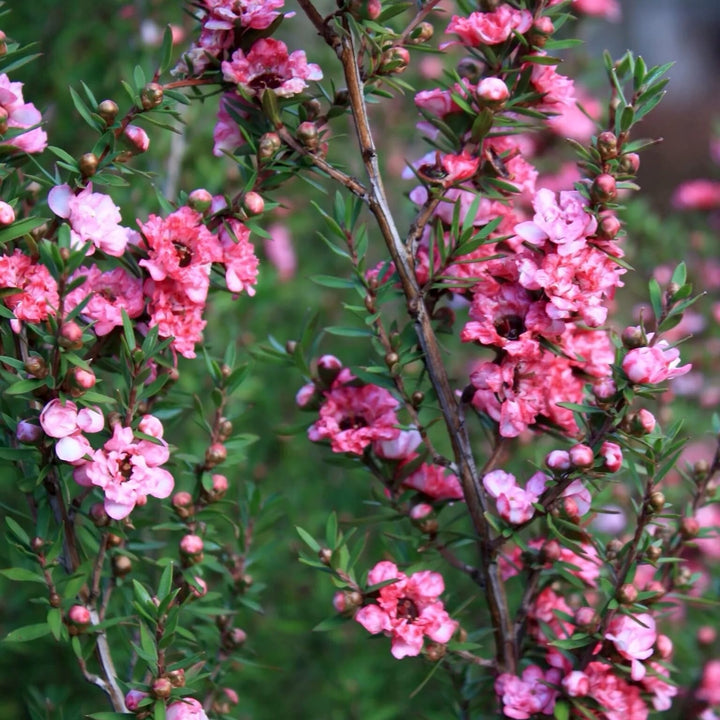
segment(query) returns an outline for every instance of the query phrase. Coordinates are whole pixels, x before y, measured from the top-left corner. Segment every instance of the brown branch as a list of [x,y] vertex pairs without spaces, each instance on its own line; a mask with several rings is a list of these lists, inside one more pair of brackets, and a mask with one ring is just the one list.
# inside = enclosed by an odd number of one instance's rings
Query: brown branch
[[408,313],[412,319],[431,382],[438,397],[456,461],[466,501],[479,541],[481,568],[496,640],[498,670],[515,673],[516,655],[512,623],[507,604],[504,587],[500,579],[490,529],[486,520],[487,500],[479,480],[468,434],[444,365],[440,346],[437,339],[414,272],[414,263],[398,232],[385,194],[364,98],[363,87],[352,36],[346,22],[345,33],[341,39],[341,56],[356,132],[370,184],[368,204],[377,222],[399,276],[406,300]]

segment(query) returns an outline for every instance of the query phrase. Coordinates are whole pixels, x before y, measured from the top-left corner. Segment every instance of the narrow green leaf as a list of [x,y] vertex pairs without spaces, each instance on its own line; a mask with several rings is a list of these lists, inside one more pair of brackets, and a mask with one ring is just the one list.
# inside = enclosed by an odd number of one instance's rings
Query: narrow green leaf
[[327,519],[326,528],[326,540],[327,546],[331,549],[335,549],[338,539],[338,523],[336,514],[333,511]]
[[16,582],[36,582],[44,584],[45,580],[41,573],[24,568],[14,567],[0,570],[0,574],[9,579]]
[[46,623],[40,623],[23,627],[10,632],[4,639],[4,642],[28,642],[50,634],[50,626]]
[[29,546],[30,544],[30,539],[28,535],[25,531],[14,519],[7,515],[6,519],[6,523],[10,532],[15,538],[18,541],[22,544]]
[[170,67],[172,63],[173,39],[172,31],[169,24],[165,29],[160,53],[161,59],[159,69],[161,74],[167,71]]
[[348,337],[374,337],[374,333],[370,330],[360,328],[356,328],[337,326],[329,326],[325,328],[326,332],[333,335]]
[[654,277],[649,282],[649,292],[651,305],[656,319],[657,320],[662,316],[662,291],[658,282]]
[[0,245],[4,244],[23,236],[46,222],[47,218],[32,217],[23,219],[15,222],[8,226],[0,230]]
[[305,543],[315,552],[320,552],[321,547],[313,537],[306,531],[302,528],[296,525],[296,530]]

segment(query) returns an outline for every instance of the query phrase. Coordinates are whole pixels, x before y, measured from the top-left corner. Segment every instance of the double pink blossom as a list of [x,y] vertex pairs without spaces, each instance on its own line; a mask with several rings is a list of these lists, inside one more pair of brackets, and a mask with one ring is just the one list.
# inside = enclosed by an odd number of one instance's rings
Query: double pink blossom
[[486,490],[496,501],[498,513],[503,519],[512,524],[519,524],[529,521],[533,516],[535,511],[533,506],[539,499],[544,490],[549,478],[542,472],[535,473],[528,481],[525,488],[518,487],[515,476],[497,468],[484,476],[482,482]]
[[[17,321],[36,323],[46,320],[50,315],[54,315],[59,305],[59,297],[57,289],[57,283],[46,267],[16,249],[12,255],[0,255],[0,288],[16,291],[4,294],[3,303],[15,314]],[[12,320],[13,330],[19,331],[21,325]]]
[[2,72],[0,76],[0,107],[7,115],[5,122],[8,128],[14,130],[27,130],[11,138],[0,142],[3,146],[31,154],[42,152],[47,146],[47,135],[43,129],[38,127],[42,121],[42,115],[32,103],[26,103],[23,97],[23,82],[11,82],[8,76]]
[[555,688],[559,683],[561,675],[560,671],[554,668],[544,671],[538,665],[529,665],[523,672],[521,677],[506,673],[501,674],[495,681],[495,691],[502,702],[502,711],[505,716],[519,720],[526,720],[539,713],[551,715],[559,692]]
[[656,384],[685,374],[691,370],[691,363],[680,367],[680,351],[676,348],[671,348],[666,341],[661,340],[654,345],[636,348],[630,350],[623,360],[622,367],[631,382],[639,384]]
[[237,84],[245,92],[253,96],[258,96],[267,88],[280,97],[289,97],[301,93],[307,86],[307,81],[318,81],[323,78],[320,66],[307,62],[305,51],[295,51],[289,54],[287,47],[283,42],[270,38],[257,40],[246,55],[241,49],[235,50],[230,61],[222,62],[222,70],[225,81]]
[[[502,4],[493,12],[474,12],[468,17],[454,16],[445,32],[458,35],[463,44],[473,47],[481,45],[493,45],[501,43],[508,39],[513,32],[524,33],[528,31],[532,25],[532,14],[526,10],[517,10],[506,4]],[[445,47],[450,44],[446,42]]]
[[395,580],[378,591],[377,604],[366,605],[357,612],[354,619],[373,635],[382,632],[392,638],[391,653],[397,659],[420,654],[425,636],[438,643],[448,643],[459,624],[450,618],[439,598],[444,590],[444,581],[440,574],[429,571],[421,571],[408,576],[398,570],[394,563],[382,560],[368,573],[368,584],[373,585],[391,580]]
[[104,426],[104,417],[100,408],[83,408],[79,410],[74,402],[55,399],[45,405],[40,415],[40,424],[45,434],[57,440],[55,451],[58,459],[71,463],[77,463],[93,452],[91,445],[83,433],[96,433],[102,430]]
[[624,615],[616,615],[611,622],[605,635],[605,639],[612,641],[618,653],[624,658],[631,661],[631,678],[636,681],[642,680],[646,671],[645,667],[640,661],[649,658],[653,653],[657,635],[654,617],[647,613],[642,613],[636,616]]

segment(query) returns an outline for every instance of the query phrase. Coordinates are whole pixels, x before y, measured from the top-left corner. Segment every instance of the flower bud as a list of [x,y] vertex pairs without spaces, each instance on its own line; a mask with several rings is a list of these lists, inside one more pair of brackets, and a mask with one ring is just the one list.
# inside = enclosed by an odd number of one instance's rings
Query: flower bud
[[399,362],[399,355],[395,352],[389,352],[384,356],[385,363],[390,369]]
[[485,66],[479,61],[473,58],[467,57],[459,61],[457,68],[457,72],[460,77],[468,80],[472,83],[478,82],[482,75]]
[[598,216],[600,221],[598,227],[599,235],[604,238],[609,239],[615,238],[619,232],[622,226],[620,220],[610,211],[605,211]]
[[142,128],[134,125],[128,125],[124,132],[124,136],[131,146],[133,153],[137,154],[146,152],[148,150],[150,142],[148,135]]
[[258,144],[258,158],[261,162],[269,160],[273,158],[278,153],[282,146],[282,142],[278,134],[274,132],[269,132],[262,135]]
[[123,577],[132,571],[132,562],[126,555],[115,555],[112,560],[112,567],[114,576],[119,577]]
[[342,362],[335,356],[327,354],[320,357],[317,362],[317,369],[319,377],[323,384],[329,387],[335,380],[337,378],[343,367]]
[[40,554],[46,544],[44,539],[36,535],[31,541],[30,545],[33,551]]
[[227,440],[232,434],[233,430],[233,424],[229,419],[225,418],[221,418],[218,424],[217,429],[218,435],[218,439],[223,442]]
[[435,642],[428,642],[425,646],[425,655],[428,660],[432,662],[437,662],[445,656],[446,652],[446,645]]
[[618,539],[614,538],[607,543],[606,548],[606,556],[609,561],[615,560],[623,547],[623,543]]
[[229,634],[229,638],[233,645],[236,647],[242,646],[246,642],[247,638],[247,633],[243,629],[239,628],[233,628]]
[[214,467],[225,461],[227,457],[227,451],[225,447],[222,443],[213,443],[207,448],[205,456],[205,464],[208,469]]
[[6,202],[0,200],[0,226],[6,226],[12,224],[16,219],[15,212],[12,206]]
[[654,545],[650,545],[646,550],[646,556],[649,561],[653,563],[657,561],[662,555],[662,548]]
[[154,82],[152,82],[145,85],[140,94],[142,108],[147,111],[159,106],[163,100],[163,89],[161,85]]
[[569,452],[562,450],[554,450],[547,455],[545,461],[547,467],[555,471],[562,471],[569,470],[571,466],[571,458]]
[[61,607],[62,602],[62,598],[58,593],[53,591],[49,596],[49,603],[51,607],[56,608]]
[[546,16],[540,16],[534,23],[527,35],[527,38],[530,44],[540,48],[544,47],[549,37],[553,34],[555,29],[551,19]]
[[664,660],[668,660],[671,658],[673,651],[673,642],[669,637],[663,634],[659,634],[657,637],[655,647],[660,658]]
[[106,99],[99,104],[97,108],[97,112],[104,121],[109,126],[113,124],[119,111],[118,105],[113,100]]
[[697,640],[700,645],[713,645],[717,637],[717,632],[716,628],[710,625],[705,625],[697,629]]
[[697,519],[693,517],[684,517],[680,523],[680,528],[679,528],[681,537],[687,540],[697,537],[700,529],[700,525]]
[[603,378],[594,384],[592,389],[596,399],[600,402],[605,402],[610,400],[615,395],[617,388],[614,382],[611,378]]
[[590,688],[590,679],[584,672],[578,671],[572,671],[562,679],[562,686],[566,694],[570,697],[583,697],[589,694]]
[[203,553],[204,544],[202,538],[193,534],[189,534],[182,538],[180,545],[180,551],[183,556],[183,560],[185,564],[195,564],[201,562],[204,556]]
[[20,420],[16,428],[16,437],[19,442],[26,444],[35,444],[42,438],[43,434],[42,428],[38,425],[25,420]]
[[169,698],[172,691],[172,684],[168,678],[164,677],[159,677],[153,683],[151,689],[153,694],[156,698],[163,699]]
[[92,389],[96,382],[96,376],[92,371],[88,371],[78,367],[73,367],[71,373],[71,380],[73,385],[77,388],[84,390]]
[[349,105],[349,93],[347,88],[339,88],[335,93],[333,100],[333,106],[345,107]]
[[64,323],[61,328],[59,341],[61,346],[66,348],[75,350],[82,347],[82,330],[78,324],[73,321],[69,321]]
[[603,161],[617,157],[617,137],[612,131],[606,131],[599,134],[597,141],[597,148]]
[[173,670],[166,673],[166,677],[171,683],[173,687],[180,688],[185,686],[186,682],[184,669],[180,668],[180,669]]
[[48,369],[44,359],[37,355],[30,355],[24,364],[25,371],[30,375],[39,379],[47,377],[48,373]]
[[599,617],[593,608],[585,606],[576,609],[574,616],[574,624],[582,631],[589,633],[595,632],[599,624]]
[[498,108],[502,106],[509,97],[510,94],[507,86],[502,79],[494,77],[489,77],[483,79],[478,83],[476,93],[479,100],[484,104],[493,108]]
[[432,24],[428,22],[422,22],[411,32],[410,41],[414,44],[421,44],[429,41],[433,36],[434,32],[434,28]]
[[246,193],[243,199],[243,208],[249,216],[260,215],[264,210],[264,206],[265,204],[263,199],[257,192],[251,191]]
[[188,205],[194,210],[202,214],[206,213],[211,207],[213,199],[211,194],[206,188],[197,188],[190,193],[188,197]]
[[666,499],[663,493],[659,491],[653,491],[649,497],[648,501],[650,506],[653,510],[657,512],[661,511],[664,507]]
[[188,584],[189,589],[192,595],[196,598],[201,598],[205,596],[208,591],[207,584],[200,576],[195,576],[193,579],[193,583]]
[[99,162],[98,158],[94,153],[90,152],[82,155],[78,161],[78,165],[81,172],[84,177],[91,177],[96,173]]
[[578,444],[570,448],[569,453],[570,461],[575,468],[587,468],[592,466],[594,462],[594,454],[592,448],[583,444]]
[[411,396],[411,402],[413,407],[417,408],[421,405],[424,400],[424,394],[420,391],[414,391]]
[[96,527],[105,527],[110,524],[111,520],[104,507],[103,503],[99,502],[93,504],[90,508],[89,515],[93,523]]
[[640,159],[638,154],[634,153],[626,153],[620,159],[619,164],[619,168],[622,173],[630,175],[634,175],[638,172],[640,164]]
[[225,495],[229,485],[227,477],[221,474],[214,474],[211,476],[212,484],[212,489],[207,495],[209,500],[215,502],[221,500]]
[[91,621],[91,615],[89,609],[82,605],[73,605],[68,612],[68,618],[69,622],[78,627],[83,628],[89,625]]
[[321,562],[325,565],[329,566],[331,562],[332,556],[332,550],[326,547],[322,547],[318,552],[318,556]]
[[141,701],[148,697],[148,693],[138,690],[133,689],[128,692],[125,697],[125,704],[127,709],[132,712],[135,712],[138,708]]
[[626,583],[619,588],[616,596],[619,603],[626,605],[630,605],[636,602],[638,596],[638,592],[634,585],[630,583]]
[[549,540],[542,545],[539,556],[542,563],[553,563],[560,559],[561,552],[561,548],[559,544],[556,540]]
[[383,52],[377,73],[383,75],[396,74],[400,74],[406,70],[410,62],[410,55],[406,48],[393,46]]
[[602,173],[596,177],[592,185],[591,193],[594,200],[598,202],[603,203],[613,200],[617,196],[617,191],[615,178],[611,175],[606,173]]
[[639,326],[629,326],[624,329],[622,333],[622,341],[624,346],[629,349],[635,349],[639,347],[644,346],[645,342],[644,334]]
[[296,137],[303,146],[311,151],[317,150],[319,143],[319,133],[315,122],[305,121],[298,126],[296,133]]
[[173,509],[179,517],[185,519],[193,515],[195,511],[192,496],[189,492],[183,491],[179,491],[173,495],[172,502]]

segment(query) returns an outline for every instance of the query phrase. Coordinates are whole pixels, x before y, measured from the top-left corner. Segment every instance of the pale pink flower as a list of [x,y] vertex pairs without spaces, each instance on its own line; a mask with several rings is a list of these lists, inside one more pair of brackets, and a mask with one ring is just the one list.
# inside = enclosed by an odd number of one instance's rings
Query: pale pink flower
[[444,581],[440,574],[428,571],[417,572],[409,577],[399,571],[396,565],[387,561],[381,561],[368,573],[368,584],[373,585],[389,580],[397,581],[381,588],[378,592],[377,604],[366,605],[357,612],[354,619],[373,635],[382,632],[392,638],[391,653],[397,659],[421,654],[424,635],[439,643],[448,643],[459,624],[450,618],[443,605],[438,599],[444,590]]
[[45,405],[40,415],[40,424],[46,435],[57,439],[65,437],[74,433],[77,429],[77,424],[78,412],[76,404],[71,401],[62,401],[58,399],[53,399]]
[[656,345],[631,349],[623,359],[622,367],[631,382],[639,384],[656,384],[685,374],[691,370],[691,363],[680,367],[680,351],[676,348],[671,348],[666,341],[660,340]]
[[203,0],[202,7],[208,12],[203,21],[203,26],[208,29],[234,31],[237,26],[259,30],[269,27],[280,13],[279,10],[284,6],[284,0]]
[[235,294],[245,291],[252,297],[255,293],[255,287],[257,283],[258,267],[259,262],[254,252],[254,247],[249,240],[250,231],[243,223],[233,218],[228,218],[220,229],[218,235],[222,249],[222,262],[225,266],[225,277],[228,290]]
[[68,313],[89,296],[90,298],[81,311],[81,316],[94,323],[93,328],[97,336],[104,336],[111,332],[113,328],[122,326],[122,309],[132,319],[142,314],[145,304],[142,289],[143,283],[141,279],[131,276],[122,266],[104,272],[94,265],[89,267],[81,267],[72,275],[72,280],[85,275],[85,282],[66,295],[64,308]]
[[514,476],[501,470],[497,469],[485,475],[482,480],[484,488],[496,501],[498,513],[503,519],[512,524],[519,524],[529,521],[533,516],[535,511],[533,506],[539,499],[549,478],[542,472],[535,473],[528,481],[525,489],[519,487]]
[[[542,96],[541,101],[534,107],[539,110],[552,113],[562,112],[565,107],[573,107],[576,101],[574,84],[573,80],[557,72],[556,66],[537,63],[527,63],[524,67],[531,67],[531,83],[536,91]],[[536,53],[541,56],[545,53]]]
[[566,694],[570,697],[584,697],[589,693],[590,685],[589,679],[585,673],[580,671],[573,671],[562,679],[562,686]]
[[[566,509],[571,517],[583,517],[589,510],[591,505],[592,499],[590,492],[583,484],[582,480],[576,479],[564,490],[561,497],[564,499]],[[571,503],[571,509],[567,506]]]
[[301,93],[307,86],[307,81],[319,81],[323,76],[319,65],[308,63],[304,51],[298,51],[288,54],[287,46],[280,41],[270,38],[257,40],[246,55],[240,48],[234,52],[230,60],[222,63],[223,76],[226,81],[239,85],[243,90],[251,95],[257,96],[267,89],[282,97],[289,97]]
[[201,704],[198,700],[187,697],[181,700],[175,701],[168,705],[165,715],[167,720],[209,720]]
[[334,387],[324,393],[325,398],[320,409],[320,417],[308,430],[308,436],[311,441],[317,442],[324,439],[330,439],[333,452],[346,452],[361,455],[366,447],[375,441],[394,440],[401,432],[396,426],[398,422],[395,412],[399,403],[386,389],[370,384],[359,386],[341,384],[342,374]]
[[572,0],[571,7],[572,10],[582,14],[603,17],[608,20],[617,21],[621,18],[621,10],[617,0]]
[[92,192],[92,184],[88,185],[76,195],[68,185],[55,186],[48,195],[48,205],[55,214],[69,221],[71,229],[71,242],[73,247],[78,248],[88,242],[92,243],[86,254],[93,254],[96,247],[109,255],[119,257],[123,255],[132,233],[130,229],[120,225],[121,217],[120,210],[107,194]]
[[94,485],[103,489],[105,496],[104,506],[108,515],[114,519],[122,519],[131,513],[136,504],[144,504],[147,495],[162,498],[168,497],[172,491],[174,483],[172,475],[160,467],[169,459],[169,451],[164,440],[158,443],[136,439],[131,427],[124,427],[118,423],[114,427],[112,436],[102,448],[93,452],[91,460],[76,468],[75,475],[76,481],[83,485]]
[[672,704],[672,698],[678,694],[678,687],[666,682],[670,675],[669,670],[659,663],[649,661],[648,666],[649,671],[645,676],[642,681],[643,688],[652,695],[652,703],[656,711],[662,711],[669,710]]
[[0,145],[31,154],[42,152],[47,146],[47,133],[38,126],[42,121],[42,115],[33,104],[24,102],[21,82],[11,82],[8,76],[2,72],[0,76],[0,108],[7,113],[6,123],[10,130],[27,129],[27,131],[1,142]]
[[507,717],[514,718],[518,720],[526,720],[539,713],[551,715],[559,692],[554,688],[559,684],[561,672],[554,668],[544,671],[538,665],[529,665],[523,672],[521,677],[506,673],[501,674],[495,681],[495,691],[503,703],[503,714]]
[[419,432],[415,429],[402,431],[392,440],[379,441],[375,442],[373,448],[376,454],[385,459],[400,460],[408,459],[422,442],[422,438]]
[[704,179],[697,179],[684,182],[676,188],[673,194],[671,202],[677,209],[686,210],[713,210],[720,207],[720,181]]
[[624,658],[631,661],[631,678],[636,681],[642,680],[646,671],[645,667],[640,661],[648,658],[653,654],[654,646],[657,636],[654,618],[647,613],[642,613],[636,616],[624,615],[616,615],[610,623],[604,637],[613,642],[618,653]]
[[712,659],[705,664],[703,670],[699,688],[696,693],[697,698],[711,705],[720,705],[720,659]]

